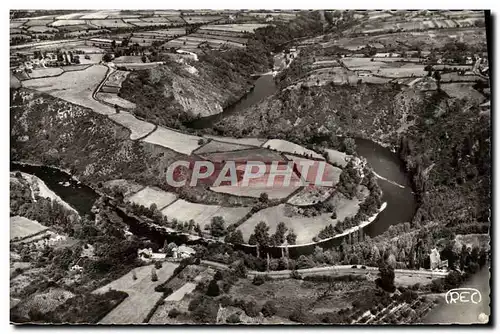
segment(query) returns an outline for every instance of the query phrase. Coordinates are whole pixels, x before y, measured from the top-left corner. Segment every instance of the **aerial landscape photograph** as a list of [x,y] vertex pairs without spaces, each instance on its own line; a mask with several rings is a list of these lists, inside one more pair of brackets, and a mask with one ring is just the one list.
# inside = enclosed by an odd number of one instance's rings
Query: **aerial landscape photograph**
[[492,125],[491,110],[492,14],[489,10],[201,9],[115,9],[76,10],[60,9],[9,9],[10,138],[9,149],[9,237],[10,253],[9,318],[12,325],[40,324],[102,325],[415,325],[491,325],[492,205]]

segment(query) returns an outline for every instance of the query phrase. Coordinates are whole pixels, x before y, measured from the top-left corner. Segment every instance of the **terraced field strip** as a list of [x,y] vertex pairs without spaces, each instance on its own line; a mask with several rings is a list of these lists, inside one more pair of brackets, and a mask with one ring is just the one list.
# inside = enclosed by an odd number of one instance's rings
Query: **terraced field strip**
[[166,216],[170,219],[174,218],[181,222],[187,222],[192,219],[203,229],[205,226],[210,224],[213,217],[218,216],[223,217],[226,225],[226,227],[237,222],[245,216],[252,209],[249,207],[224,207],[217,205],[209,205],[205,204],[191,203],[181,199],[179,199],[162,210],[162,214]]
[[15,216],[10,218],[10,240],[17,239],[21,239],[38,234],[49,229],[48,227],[43,225],[38,222],[24,217],[19,216]]
[[177,199],[177,195],[175,193],[167,192],[163,190],[156,188],[148,186],[127,198],[127,202],[128,201],[141,205],[148,208],[154,203],[157,207],[160,210],[166,207]]
[[138,119],[133,115],[128,112],[120,111],[121,112],[110,115],[109,114],[109,118],[119,124],[125,127],[131,131],[130,139],[135,140],[146,136],[154,131],[155,127],[152,123],[149,123]]
[[323,156],[311,150],[299,145],[285,140],[277,139],[271,139],[262,144],[262,147],[270,148],[270,149],[282,152],[300,155],[308,155],[312,157],[317,159],[324,160]]
[[[143,322],[159,300],[162,298],[163,293],[154,291],[154,288],[165,281],[172,276],[174,271],[178,264],[167,262],[162,262],[162,268],[156,270],[158,280],[154,283],[151,279],[151,272],[155,265],[149,265],[136,268],[114,281],[106,285],[95,290],[93,294],[101,294],[111,289],[128,293],[130,295],[125,300],[107,314],[104,318],[99,321],[99,324],[138,324]],[[134,272],[137,279],[133,278]]]
[[142,140],[149,143],[162,146],[183,154],[189,155],[195,150],[203,144],[198,143],[204,138],[197,136],[191,135],[169,129],[164,127],[159,126],[156,130]]

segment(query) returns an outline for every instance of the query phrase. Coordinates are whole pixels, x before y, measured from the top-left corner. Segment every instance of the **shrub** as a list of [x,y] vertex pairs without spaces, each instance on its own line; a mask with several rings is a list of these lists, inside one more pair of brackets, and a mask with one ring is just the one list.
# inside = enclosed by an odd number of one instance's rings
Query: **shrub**
[[258,286],[264,284],[268,279],[269,281],[269,276],[265,275],[255,275],[252,282],[253,284]]
[[257,305],[254,301],[249,301],[251,302],[246,303],[244,307],[244,310],[247,316],[252,317],[256,317],[259,315],[259,311],[260,311]]
[[162,263],[160,262],[156,262],[155,261],[154,266],[156,269],[161,269],[162,267]]
[[302,279],[302,277],[297,270],[292,270],[291,275],[290,273],[290,278],[295,279]]
[[274,316],[277,312],[277,308],[274,302],[272,301],[267,301],[264,305],[262,309],[262,312],[265,317],[270,317]]
[[178,309],[174,308],[173,309],[169,311],[168,316],[172,318],[176,318],[177,316],[181,314],[181,313]]
[[234,313],[230,315],[226,320],[227,323],[231,323],[233,324],[240,323],[241,321],[239,315],[236,313]]

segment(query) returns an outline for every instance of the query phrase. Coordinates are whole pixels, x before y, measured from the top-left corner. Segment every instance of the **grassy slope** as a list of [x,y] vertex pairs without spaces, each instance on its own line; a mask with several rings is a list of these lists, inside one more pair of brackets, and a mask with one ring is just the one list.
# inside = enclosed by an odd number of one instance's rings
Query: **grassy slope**
[[128,130],[112,122],[108,117],[94,113],[90,110],[44,94],[35,93],[22,89],[12,92],[11,101],[11,160],[45,164],[69,170],[83,182],[96,187],[98,183],[120,178],[132,180],[144,185],[155,185],[167,190],[173,190],[181,193],[181,197],[195,202],[202,201],[208,203],[231,204],[243,202],[249,206],[256,200],[232,198],[228,195],[206,191],[202,186],[170,189],[167,185],[165,175],[167,168],[173,161],[186,159],[186,156],[160,146],[138,141],[130,141]]

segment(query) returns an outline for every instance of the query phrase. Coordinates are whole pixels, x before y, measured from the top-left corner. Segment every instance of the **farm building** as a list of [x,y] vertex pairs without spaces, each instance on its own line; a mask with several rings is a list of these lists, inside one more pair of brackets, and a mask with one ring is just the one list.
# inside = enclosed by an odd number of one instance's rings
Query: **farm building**
[[187,258],[192,256],[196,253],[194,249],[190,247],[183,245],[179,246],[179,247],[172,249],[174,259],[182,259]]

